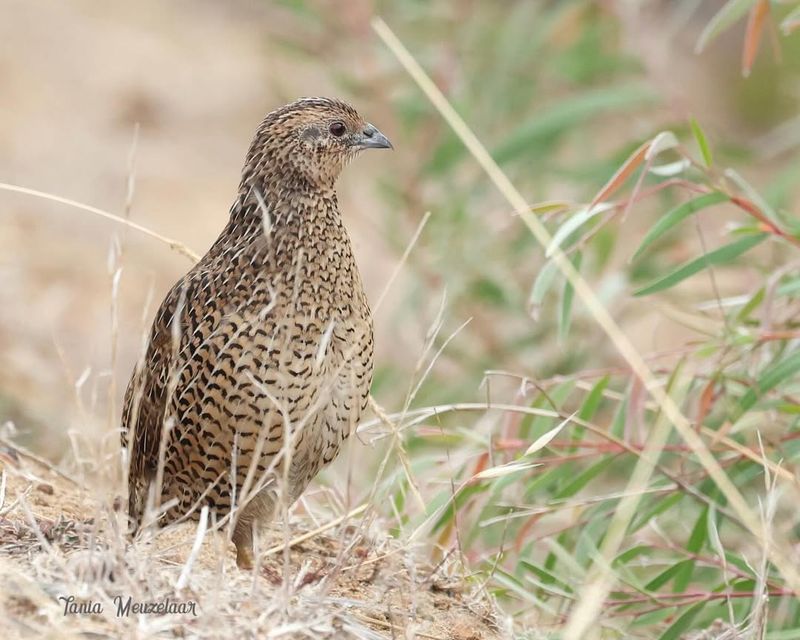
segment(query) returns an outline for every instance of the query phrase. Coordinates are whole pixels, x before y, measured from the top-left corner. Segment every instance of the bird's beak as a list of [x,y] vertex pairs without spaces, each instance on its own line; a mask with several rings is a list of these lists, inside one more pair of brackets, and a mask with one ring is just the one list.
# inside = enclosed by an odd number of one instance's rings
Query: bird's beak
[[362,133],[357,138],[354,145],[359,149],[368,149],[372,148],[377,149],[393,149],[393,145],[391,143],[377,128],[370,124],[367,124]]

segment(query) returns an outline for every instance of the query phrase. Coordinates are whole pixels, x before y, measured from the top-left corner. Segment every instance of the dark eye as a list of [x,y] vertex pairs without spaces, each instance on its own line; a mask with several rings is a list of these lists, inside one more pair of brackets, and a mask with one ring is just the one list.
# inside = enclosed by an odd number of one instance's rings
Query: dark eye
[[346,126],[342,122],[338,121],[331,124],[329,128],[330,133],[336,137],[340,137],[345,134],[346,130]]

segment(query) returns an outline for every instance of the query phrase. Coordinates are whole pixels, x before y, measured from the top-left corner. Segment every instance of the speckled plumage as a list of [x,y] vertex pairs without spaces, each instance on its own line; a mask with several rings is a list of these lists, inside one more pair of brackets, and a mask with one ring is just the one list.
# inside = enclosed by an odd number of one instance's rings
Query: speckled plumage
[[231,515],[239,566],[252,565],[252,532],[272,517],[278,495],[291,505],[323,466],[331,462],[366,408],[373,368],[373,339],[371,315],[349,239],[339,213],[334,184],[343,167],[362,149],[392,146],[350,106],[334,99],[302,99],[269,114],[259,127],[247,155],[239,191],[226,227],[208,252],[168,293],[154,320],[146,352],[132,376],[126,392],[122,420],[122,443],[129,457],[129,513],[135,532],[141,525],[148,506],[156,509],[158,525],[197,515],[205,504],[220,518]]

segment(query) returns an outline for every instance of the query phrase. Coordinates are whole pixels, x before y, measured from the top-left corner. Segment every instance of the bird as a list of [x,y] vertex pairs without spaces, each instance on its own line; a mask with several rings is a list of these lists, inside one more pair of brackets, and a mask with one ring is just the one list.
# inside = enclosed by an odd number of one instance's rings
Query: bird
[[254,567],[254,542],[280,505],[292,505],[322,468],[332,462],[367,408],[373,373],[373,323],[369,304],[337,201],[336,181],[345,166],[365,149],[393,149],[389,139],[346,102],[332,98],[302,98],[269,113],[259,125],[247,152],[238,191],[226,226],[205,255],[172,287],[157,310],[148,338],[126,388],[121,419],[121,443],[127,470],[129,534],[198,517],[205,506],[218,523],[227,523],[240,569]]

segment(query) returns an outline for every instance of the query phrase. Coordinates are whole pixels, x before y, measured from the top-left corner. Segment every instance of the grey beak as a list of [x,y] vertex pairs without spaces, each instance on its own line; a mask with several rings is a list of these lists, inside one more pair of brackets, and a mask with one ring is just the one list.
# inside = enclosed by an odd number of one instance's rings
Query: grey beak
[[372,148],[377,149],[393,149],[393,145],[391,143],[377,128],[370,124],[367,124],[362,133],[357,138],[355,145],[360,149],[368,149]]

